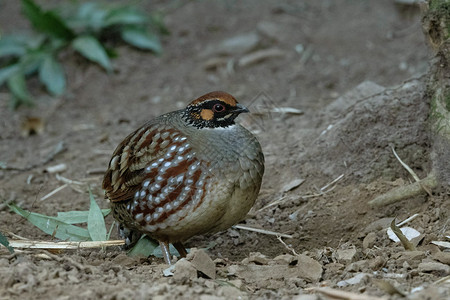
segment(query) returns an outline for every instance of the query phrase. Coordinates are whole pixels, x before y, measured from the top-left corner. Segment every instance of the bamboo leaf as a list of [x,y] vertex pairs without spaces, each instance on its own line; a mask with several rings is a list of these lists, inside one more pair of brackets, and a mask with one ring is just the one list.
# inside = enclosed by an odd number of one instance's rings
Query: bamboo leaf
[[[64,222],[68,224],[87,223],[88,219],[89,211],[70,211],[66,212],[58,212],[57,216],[56,218],[60,221]],[[103,217],[106,217],[111,211],[111,209],[101,209]]]
[[0,232],[0,244],[6,247],[11,254],[14,253],[14,249],[10,246],[9,242],[5,236]]
[[145,257],[149,257],[149,256],[154,254],[154,250],[158,247],[159,247],[159,243],[145,235],[143,235],[133,247],[133,248],[128,251],[127,255],[133,257],[140,256]]
[[51,55],[47,55],[44,59],[39,69],[39,77],[41,81],[46,87],[49,92],[54,95],[60,95],[64,92],[66,84],[65,76],[64,71],[60,63],[56,61],[56,59]]
[[90,202],[90,206],[87,225],[90,236],[93,241],[106,241],[106,234],[107,234],[103,215],[101,210],[95,200],[93,194],[89,189]]
[[20,215],[26,219],[35,226],[46,233],[55,237],[62,240],[79,241],[85,241],[90,240],[90,236],[87,229],[65,223],[60,221],[54,217],[44,215],[36,213],[30,212],[19,207],[14,204],[9,205],[9,207],[12,211]]
[[111,71],[112,69],[110,62],[105,50],[98,40],[92,36],[88,35],[83,35],[73,40],[72,44],[73,48],[86,58],[90,60],[99,64],[108,71]]

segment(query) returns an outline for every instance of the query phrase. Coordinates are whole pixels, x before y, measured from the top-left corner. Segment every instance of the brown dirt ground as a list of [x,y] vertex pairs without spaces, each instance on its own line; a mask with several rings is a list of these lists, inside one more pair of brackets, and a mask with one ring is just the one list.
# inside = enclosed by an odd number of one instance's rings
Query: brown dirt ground
[[[266,171],[260,196],[245,224],[294,236],[283,243],[273,236],[236,229],[191,239],[186,246],[202,248],[214,243],[207,253],[215,262],[216,279],[193,275],[185,265],[176,269],[174,277],[163,277],[162,272],[166,267],[159,258],[128,258],[120,249],[71,251],[43,256],[40,251],[25,251],[11,255],[0,247],[0,299],[169,299],[174,298],[227,299],[231,298],[252,299],[328,299],[313,288],[327,287],[397,300],[399,295],[390,295],[380,282],[389,282],[410,299],[449,299],[449,285],[435,283],[449,273],[449,252],[430,243],[449,236],[449,195],[445,189],[437,190],[430,196],[423,194],[380,208],[372,208],[366,203],[377,196],[413,180],[391,153],[394,146],[401,158],[423,179],[431,170],[430,154],[431,140],[427,131],[428,104],[424,100],[430,54],[421,30],[419,8],[395,5],[393,1],[252,1],[162,1],[152,4],[140,2],[145,11],[162,10],[166,12],[166,23],[172,34],[163,38],[164,54],[155,56],[120,45],[115,72],[109,75],[73,53],[63,53],[69,85],[67,95],[57,100],[44,96],[35,80],[29,84],[34,93],[42,95],[34,108],[23,107],[14,113],[8,109],[9,94],[3,89],[0,95],[0,161],[24,170],[0,170],[0,196],[6,200],[12,199],[30,211],[53,215],[59,211],[88,210],[88,194],[69,187],[42,202],[42,197],[63,184],[54,175],[42,172],[48,166],[64,163],[69,167],[61,175],[72,180],[90,183],[102,208],[108,206],[100,187],[102,176],[97,170],[104,170],[114,148],[127,134],[153,116],[183,107],[189,100],[213,90],[226,90],[255,111],[283,107],[302,109],[303,114],[256,114],[241,118],[241,122],[259,136],[266,158]],[[411,254],[387,238],[385,228],[393,216],[403,220],[416,213],[420,216],[408,224],[422,233],[417,252]],[[4,207],[0,212],[0,231],[38,240],[50,240],[47,236]],[[6,33],[27,28],[17,1],[0,1],[0,28]],[[246,33],[257,33],[258,43],[243,54],[233,49],[229,54],[220,54],[220,41]],[[243,66],[238,61],[250,52],[277,47],[283,54]],[[21,136],[21,123],[29,116],[41,118],[46,124],[41,135]],[[61,141],[67,149],[45,164],[41,164]],[[362,281],[342,287],[342,281],[363,273]],[[306,180],[290,191],[285,186],[297,178]],[[320,189],[342,174],[342,178],[323,193]],[[303,256],[295,258],[294,252],[313,258],[313,263]],[[211,58],[219,62],[211,68]]]

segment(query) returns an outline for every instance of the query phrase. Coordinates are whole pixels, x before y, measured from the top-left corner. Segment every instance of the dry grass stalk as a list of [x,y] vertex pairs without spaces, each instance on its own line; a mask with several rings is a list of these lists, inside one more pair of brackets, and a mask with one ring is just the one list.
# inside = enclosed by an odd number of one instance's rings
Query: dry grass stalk
[[283,234],[276,232],[266,230],[262,229],[255,228],[242,225],[234,225],[233,228],[256,232],[268,235],[278,236],[286,238],[293,238],[293,236],[291,235]]
[[[395,156],[400,163],[410,174],[414,179],[416,182],[420,183],[421,180],[420,179],[416,173],[405,163],[402,161],[398,155],[393,147],[392,146],[392,150]],[[421,185],[422,188],[426,191],[429,196],[432,196],[431,191],[425,185]]]
[[63,184],[65,185],[60,186],[44,196],[39,200],[43,201],[49,198],[55,194],[68,186],[68,184]]
[[278,234],[277,238],[284,246],[288,251],[293,252],[291,253],[295,256],[298,256],[298,254],[292,247],[288,245],[283,241],[281,236],[279,235]]
[[409,241],[400,229],[395,223],[395,217],[394,219],[391,223],[390,227],[394,233],[399,239],[406,251],[415,251],[416,249],[414,245]]
[[369,205],[377,207],[384,206],[418,195],[423,192],[425,185],[429,190],[437,186],[437,179],[434,173],[432,171],[427,177],[418,182],[413,183],[405,186],[401,186],[393,189],[384,194],[381,195],[370,201],[369,200]]
[[14,248],[37,249],[61,249],[65,250],[69,249],[92,248],[98,248],[114,246],[121,246],[125,244],[124,240],[97,241],[73,242],[53,242],[43,241],[21,240],[10,240],[9,242],[10,246]]

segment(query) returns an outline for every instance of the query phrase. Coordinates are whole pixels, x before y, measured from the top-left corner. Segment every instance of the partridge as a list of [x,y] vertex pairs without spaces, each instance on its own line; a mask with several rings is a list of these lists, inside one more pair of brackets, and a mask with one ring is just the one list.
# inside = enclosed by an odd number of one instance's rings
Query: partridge
[[239,124],[235,123],[235,119],[239,114],[250,112],[247,108],[239,104],[233,96],[224,92],[211,92],[192,101],[186,108],[164,114],[148,122],[125,138],[114,151],[103,181],[106,198],[110,200],[113,216],[119,223],[119,233],[129,244],[135,242],[140,235],[145,234],[159,241],[165,262],[170,264],[169,242],[173,244],[181,256],[186,256],[186,251],[182,243],[195,235],[222,231],[242,220],[253,205],[259,192],[264,171],[264,157],[259,143],[255,136]]

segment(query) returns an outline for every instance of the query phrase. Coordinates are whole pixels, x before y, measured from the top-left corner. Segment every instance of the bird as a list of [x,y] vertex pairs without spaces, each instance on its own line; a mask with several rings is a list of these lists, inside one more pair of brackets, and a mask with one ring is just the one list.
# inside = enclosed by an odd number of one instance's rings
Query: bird
[[214,91],[206,94],[192,101],[183,109],[170,112],[159,116],[149,121],[126,137],[114,151],[103,180],[102,186],[105,192],[105,197],[109,200],[113,216],[118,221],[119,235],[131,246],[143,233],[159,242],[165,263],[172,264],[169,248],[169,244],[173,244],[182,258],[188,253],[182,243],[194,236],[223,231],[243,220],[255,202],[259,192],[264,172],[264,157],[260,143],[251,132],[234,121],[240,114],[250,112],[247,108],[239,103],[232,95],[221,91]]

